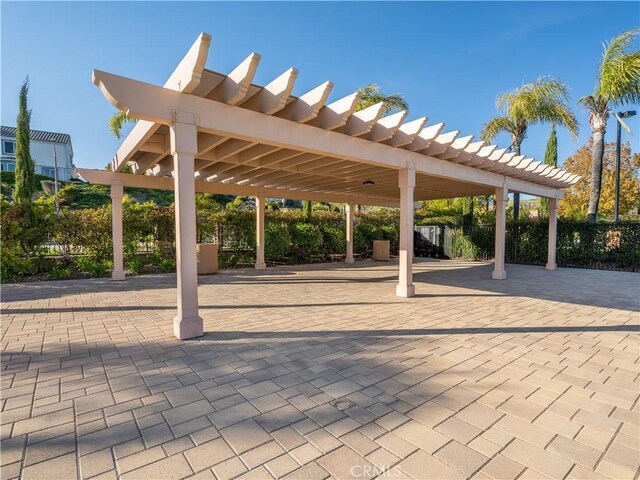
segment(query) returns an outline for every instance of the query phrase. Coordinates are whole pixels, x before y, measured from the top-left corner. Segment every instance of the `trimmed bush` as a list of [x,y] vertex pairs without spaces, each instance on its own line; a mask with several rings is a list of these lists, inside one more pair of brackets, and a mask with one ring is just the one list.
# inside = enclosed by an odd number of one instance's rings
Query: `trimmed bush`
[[345,254],[346,248],[346,234],[344,230],[339,228],[328,226],[321,226],[320,229],[323,237],[322,250],[325,257],[334,254]]
[[373,245],[373,240],[382,240],[383,236],[382,231],[376,226],[369,223],[358,223],[354,229],[354,251],[368,257],[372,255]]
[[297,223],[290,227],[291,241],[291,254],[296,260],[303,261],[308,261],[310,256],[317,254],[321,249],[323,242],[323,236],[318,226],[310,223]]
[[275,261],[282,260],[288,253],[291,243],[291,236],[285,224],[270,222],[265,225],[265,261]]
[[399,249],[399,227],[389,225],[385,225],[379,228],[382,236],[382,239],[390,241],[390,253],[393,255],[398,255]]

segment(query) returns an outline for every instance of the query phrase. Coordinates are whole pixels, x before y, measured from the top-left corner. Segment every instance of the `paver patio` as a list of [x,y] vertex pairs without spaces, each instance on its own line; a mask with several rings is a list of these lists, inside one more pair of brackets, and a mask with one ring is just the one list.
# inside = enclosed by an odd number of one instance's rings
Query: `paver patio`
[[416,298],[398,299],[389,285],[397,282],[397,265],[365,262],[225,272],[200,279],[199,295],[206,336],[182,342],[172,336],[172,318],[175,313],[175,275],[144,276],[117,283],[107,279],[7,285],[2,287],[2,478],[46,479],[101,478],[147,479],[212,478],[368,478],[380,474],[392,478],[637,478],[640,465],[639,386],[640,274],[564,269],[552,273],[536,267],[510,265],[508,281],[490,281],[491,264],[428,260],[415,265]]

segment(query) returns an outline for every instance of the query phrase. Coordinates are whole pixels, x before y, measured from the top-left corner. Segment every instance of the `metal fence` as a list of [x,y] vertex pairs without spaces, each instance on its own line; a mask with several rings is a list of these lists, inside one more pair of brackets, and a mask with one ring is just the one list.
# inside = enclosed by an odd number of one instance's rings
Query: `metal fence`
[[[635,222],[613,223],[559,222],[557,240],[557,266],[640,272],[640,223]],[[472,260],[491,260],[494,254],[495,225],[473,225],[461,226],[439,225],[415,226],[414,239],[415,256],[439,258],[456,258]],[[521,221],[507,223],[505,261],[509,263],[536,265],[546,265],[547,258],[548,222],[525,222]]]

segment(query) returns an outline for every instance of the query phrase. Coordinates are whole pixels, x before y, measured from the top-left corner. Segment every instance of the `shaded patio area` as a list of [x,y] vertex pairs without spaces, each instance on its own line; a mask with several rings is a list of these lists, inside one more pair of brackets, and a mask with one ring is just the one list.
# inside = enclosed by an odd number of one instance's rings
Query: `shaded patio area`
[[640,464],[639,360],[640,312],[640,275],[628,273],[567,269],[548,272],[544,268],[510,265],[508,281],[491,281],[492,264],[451,261],[422,261],[414,264],[415,298],[397,298],[389,285],[397,282],[397,264],[366,262],[228,271],[199,279],[199,301],[205,336],[182,342],[173,337],[176,275],[133,277],[122,283],[104,279],[7,285],[2,288],[2,478],[103,478],[107,479],[206,478],[371,478],[375,476],[398,478],[635,478]]

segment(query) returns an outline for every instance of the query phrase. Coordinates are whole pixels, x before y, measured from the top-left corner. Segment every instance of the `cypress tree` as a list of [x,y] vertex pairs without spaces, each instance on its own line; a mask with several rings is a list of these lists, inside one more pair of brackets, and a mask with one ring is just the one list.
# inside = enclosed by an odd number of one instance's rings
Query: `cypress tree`
[[552,128],[550,134],[546,147],[544,161],[545,165],[557,166],[557,138],[555,124],[552,124]]
[[19,95],[19,108],[17,117],[16,150],[15,183],[14,199],[17,203],[24,204],[30,203],[35,192],[35,166],[30,153],[30,126],[31,110],[28,109],[27,98],[29,86],[28,76],[23,83]]
[[473,224],[473,217],[474,197],[464,197],[462,204],[462,214],[463,224],[467,226]]
[[307,219],[311,219],[312,213],[312,201],[303,201],[303,209],[304,217]]
[[[546,147],[544,159],[544,164],[556,167],[557,165],[557,137],[556,133],[555,124],[552,124],[552,128],[550,134]],[[540,197],[540,216],[548,216],[548,199],[545,197]]]

